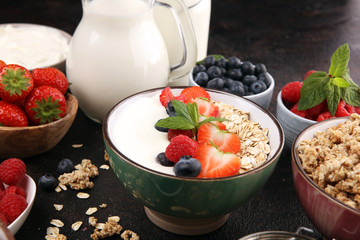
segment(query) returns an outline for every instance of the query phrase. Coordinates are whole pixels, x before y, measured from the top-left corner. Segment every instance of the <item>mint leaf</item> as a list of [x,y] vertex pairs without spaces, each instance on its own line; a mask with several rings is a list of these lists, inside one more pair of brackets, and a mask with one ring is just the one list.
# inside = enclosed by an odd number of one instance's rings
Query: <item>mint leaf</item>
[[187,108],[186,104],[180,101],[177,100],[173,100],[171,101],[174,108],[176,112],[178,117],[183,117],[191,121],[191,118],[187,110]]
[[350,87],[344,89],[342,92],[341,98],[348,104],[356,107],[360,107],[360,89],[356,86],[351,85]]
[[350,86],[349,82],[344,79],[345,78],[339,77],[335,77],[331,79],[332,84],[341,88],[345,88]]
[[339,103],[340,101],[341,93],[340,88],[336,86],[331,84],[331,82],[330,82],[326,85],[325,90],[327,97],[328,110],[332,116],[335,116],[336,111]]
[[333,77],[341,77],[345,72],[347,68],[350,57],[350,50],[348,44],[346,43],[338,48],[334,53],[331,58],[331,64],[329,70],[329,75],[331,75]]
[[197,124],[199,120],[199,116],[198,107],[196,103],[188,103],[187,105],[187,109],[190,116],[191,120],[193,124],[197,125]]
[[195,125],[191,123],[188,119],[183,117],[176,116],[174,117],[169,117],[159,120],[155,125],[158,127],[162,127],[172,129],[180,129],[185,130],[194,129],[195,127]]
[[317,105],[323,101],[326,97],[324,90],[325,87],[329,80],[327,73],[319,71],[317,71],[308,76],[304,82],[302,87],[301,88],[301,96],[298,105],[298,110],[302,111],[313,107]]

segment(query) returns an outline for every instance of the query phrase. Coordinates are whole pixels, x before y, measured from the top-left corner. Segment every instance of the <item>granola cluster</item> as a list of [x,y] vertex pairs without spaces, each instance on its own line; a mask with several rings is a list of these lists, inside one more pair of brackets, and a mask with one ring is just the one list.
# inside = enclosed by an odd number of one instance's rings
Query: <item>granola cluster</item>
[[313,139],[307,139],[300,142],[297,150],[304,169],[310,178],[320,187],[333,197],[356,209],[360,210],[360,115],[356,114],[352,114],[348,120],[335,126],[329,128],[325,131],[319,131],[315,134]]
[[265,163],[270,152],[270,148],[267,128],[262,128],[259,123],[254,121],[250,120],[250,113],[238,109],[232,106],[219,101],[214,103],[219,107],[219,117],[228,119],[229,121],[223,122],[226,126],[229,132],[234,133],[238,135],[241,141],[241,148],[237,155],[241,160],[241,168],[239,174],[253,169]]

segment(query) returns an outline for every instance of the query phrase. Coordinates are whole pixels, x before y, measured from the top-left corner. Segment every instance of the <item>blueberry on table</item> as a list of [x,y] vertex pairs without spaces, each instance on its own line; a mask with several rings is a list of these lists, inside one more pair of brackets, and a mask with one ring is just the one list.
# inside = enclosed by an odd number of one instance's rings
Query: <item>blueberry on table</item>
[[259,80],[254,82],[250,85],[250,86],[249,90],[255,94],[261,93],[262,92],[266,90],[266,86],[264,82]]
[[259,80],[264,82],[267,88],[270,86],[271,82],[271,77],[269,73],[267,72],[259,74],[258,78]]
[[245,75],[254,75],[255,73],[255,65],[254,65],[250,62],[249,61],[245,61],[245,63],[244,61],[241,67],[242,71],[242,73]]
[[58,164],[57,170],[59,174],[68,173],[73,171],[74,167],[73,163],[70,159],[66,158],[65,158],[61,160]]
[[175,164],[174,168],[174,172],[176,176],[194,177],[198,176],[201,170],[201,164],[198,159],[193,158],[190,156],[182,156],[179,161]]
[[209,77],[209,79],[217,78],[222,76],[222,72],[220,68],[216,66],[211,66],[207,69],[207,73]]
[[215,79],[211,79],[207,84],[207,87],[210,88],[220,90],[224,87],[224,80],[221,78],[213,78]]
[[194,80],[198,85],[202,87],[206,87],[207,84],[209,80],[208,74],[205,72],[200,72],[195,76]]
[[249,86],[254,82],[258,80],[256,76],[254,75],[245,75],[242,80],[242,83]]
[[229,71],[228,69],[227,76],[228,77],[234,80],[240,80],[243,76],[243,74],[241,70],[239,69],[230,69]]
[[165,166],[174,166],[174,162],[170,161],[166,156],[164,152],[162,152],[158,154],[156,158],[156,163],[157,161],[160,165]]
[[241,67],[242,63],[240,59],[234,56],[233,56],[229,58],[228,61],[227,68],[230,69],[236,69]]
[[58,180],[50,174],[46,174],[46,175],[41,176],[38,181],[38,186],[45,191],[51,191],[55,189],[58,184]]

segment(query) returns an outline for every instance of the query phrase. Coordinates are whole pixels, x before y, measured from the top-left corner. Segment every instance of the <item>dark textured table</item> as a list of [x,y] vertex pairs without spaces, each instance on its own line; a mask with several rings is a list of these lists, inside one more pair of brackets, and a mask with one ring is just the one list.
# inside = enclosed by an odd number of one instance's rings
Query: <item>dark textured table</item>
[[[348,42],[351,50],[351,57],[349,65],[352,78],[358,83],[360,78],[360,1],[332,0],[295,0],[291,1],[269,0],[246,1],[242,0],[219,0],[212,2],[212,11],[209,44],[209,53],[221,54],[227,57],[234,55],[246,60],[265,63],[276,81],[276,85],[270,110],[275,115],[276,103],[276,95],[287,82],[301,80],[307,71],[311,69],[327,71],[330,63],[330,57],[337,47]],[[292,179],[289,149],[285,149],[275,171],[263,189],[245,204],[231,214],[224,226],[214,232],[201,236],[193,237],[181,236],[169,233],[157,227],[147,219],[142,206],[124,190],[111,170],[100,170],[100,175],[94,180],[95,188],[89,191],[91,198],[87,200],[78,199],[74,190],[58,193],[45,193],[39,190],[36,195],[34,206],[26,222],[15,236],[17,240],[34,239],[44,239],[52,218],[61,219],[66,225],[60,231],[71,239],[88,239],[93,230],[87,223],[88,216],[84,214],[88,207],[97,206],[102,203],[108,203],[107,209],[100,209],[94,216],[104,222],[109,215],[117,215],[121,217],[120,223],[126,229],[131,229],[140,235],[142,239],[236,239],[254,232],[273,230],[295,231],[301,225],[315,230],[314,237],[321,239],[321,235],[307,218],[297,199]],[[90,121],[80,109],[73,125],[60,143],[47,153],[26,159],[28,174],[36,180],[47,172],[56,174],[57,162],[63,158],[69,158],[78,163],[86,157],[98,166],[104,163],[104,147],[102,138],[101,125]],[[43,24],[59,28],[72,34],[81,18],[82,13],[81,0],[37,0],[31,1],[7,0],[1,2],[0,13],[0,23],[21,22]],[[72,231],[70,225],[77,220],[85,221],[82,227],[77,233]],[[64,204],[64,209],[58,213],[53,207],[54,203]],[[83,148],[73,148],[71,144],[83,144]],[[120,239],[116,237],[109,239]]]

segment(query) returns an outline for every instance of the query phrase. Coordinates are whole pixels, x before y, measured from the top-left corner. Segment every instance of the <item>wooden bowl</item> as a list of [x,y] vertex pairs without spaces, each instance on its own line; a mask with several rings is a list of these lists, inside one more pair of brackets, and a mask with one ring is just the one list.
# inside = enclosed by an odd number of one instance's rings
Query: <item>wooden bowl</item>
[[12,127],[0,126],[0,158],[8,158],[12,157],[23,158],[29,157],[43,153],[54,147],[63,137],[67,133],[75,118],[78,107],[78,101],[72,94],[67,93],[66,97],[67,105],[67,113],[64,118],[54,122],[38,126],[18,127]]

